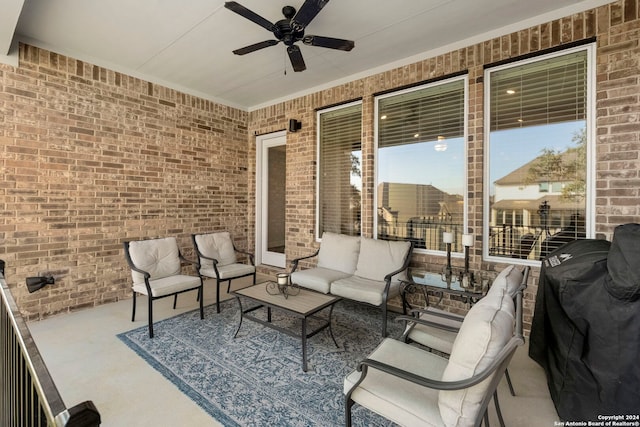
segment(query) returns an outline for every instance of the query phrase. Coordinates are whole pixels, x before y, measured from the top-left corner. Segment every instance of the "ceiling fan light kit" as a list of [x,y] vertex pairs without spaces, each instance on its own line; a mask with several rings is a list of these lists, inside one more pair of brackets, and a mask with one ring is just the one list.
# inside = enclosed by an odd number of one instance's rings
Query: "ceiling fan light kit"
[[259,25],[273,33],[277,40],[266,40],[232,51],[237,55],[244,55],[283,42],[287,47],[287,52],[293,68],[297,72],[305,70],[306,66],[300,48],[295,43],[299,41],[307,45],[345,51],[351,51],[355,45],[353,41],[329,37],[312,35],[305,35],[305,30],[307,26],[330,0],[306,0],[298,11],[293,6],[285,6],[282,10],[285,19],[279,20],[275,24],[234,1],[225,2],[225,7],[230,10]]

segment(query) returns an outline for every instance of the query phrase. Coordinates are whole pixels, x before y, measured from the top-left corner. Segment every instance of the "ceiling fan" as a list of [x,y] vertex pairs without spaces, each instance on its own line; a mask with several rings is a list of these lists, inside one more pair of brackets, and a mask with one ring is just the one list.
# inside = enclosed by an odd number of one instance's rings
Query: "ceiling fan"
[[354,46],[354,41],[314,35],[305,35],[305,28],[316,16],[329,0],[306,0],[298,11],[292,6],[283,7],[282,12],[285,18],[273,23],[234,1],[225,2],[225,7],[230,10],[261,26],[274,34],[277,40],[267,40],[232,51],[237,55],[244,55],[283,42],[287,47],[287,52],[293,68],[297,72],[305,70],[306,66],[299,47],[295,43],[299,41],[307,45],[327,48],[346,51],[350,51]]

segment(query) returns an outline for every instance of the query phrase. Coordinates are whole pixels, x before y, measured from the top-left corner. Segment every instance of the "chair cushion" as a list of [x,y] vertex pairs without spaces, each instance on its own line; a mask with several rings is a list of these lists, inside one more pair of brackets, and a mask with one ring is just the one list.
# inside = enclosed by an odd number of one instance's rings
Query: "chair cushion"
[[[174,275],[149,281],[153,298],[172,294],[189,289],[193,289],[200,286],[200,278],[195,276],[181,275]],[[146,295],[148,294],[144,281],[140,282],[134,282],[133,289],[136,292]]]
[[[367,303],[377,306],[383,305],[383,296],[382,296],[386,283],[384,280],[373,280],[355,276],[349,277],[337,280],[332,283],[330,289],[331,294],[353,300]],[[392,282],[389,289],[388,298],[389,299],[399,294],[399,282]]]
[[[164,238],[135,241],[129,242],[129,255],[134,265],[138,268],[149,273],[152,280],[176,275],[181,272],[181,264],[179,256],[179,251],[175,237],[168,237]],[[133,284],[142,283],[144,287],[144,275],[132,270]]]
[[[427,388],[377,370],[370,368],[366,377],[351,396],[354,401],[400,425],[407,426],[443,426],[438,407],[438,390]],[[446,359],[434,354],[396,340],[385,338],[368,358],[373,359],[434,380],[440,380],[447,363]],[[360,377],[360,372],[354,371],[344,379],[344,393],[350,390]]]
[[[220,265],[217,266],[220,277],[219,278],[220,280],[224,280],[250,275],[255,273],[255,266],[246,264],[238,263],[229,264],[220,266]],[[209,268],[200,268],[200,274],[204,276],[213,278],[217,278],[215,270],[213,266]]]
[[336,270],[350,275],[354,273],[358,260],[358,256],[360,249],[360,237],[333,233],[329,232],[324,232],[322,236],[322,240],[318,256],[317,267],[321,267],[327,269]]
[[[493,296],[488,296],[482,299],[470,309],[465,318],[454,342],[448,364],[441,379],[448,381],[467,379],[483,370],[491,363],[513,335],[515,310],[512,297],[505,292],[501,295],[496,292]],[[480,406],[491,380],[491,376],[478,384],[468,389],[449,391],[440,391],[439,398],[439,408],[446,426],[461,426],[472,425],[479,415]]]
[[[401,241],[390,241],[367,238],[362,237],[360,245],[360,252],[358,258],[357,266],[354,274],[362,278],[378,281],[383,281],[386,275],[397,270],[403,266],[409,250],[411,246],[409,242]],[[404,271],[393,277],[395,281],[406,279],[406,272]]]
[[330,292],[332,282],[344,278],[348,277],[352,274],[331,269],[318,267],[305,270],[296,271],[291,274],[291,282],[303,287],[319,292],[327,294]]
[[514,297],[522,282],[523,278],[523,273],[514,265],[509,265],[501,271],[493,282],[488,292],[489,295],[495,292],[500,294],[506,291],[507,294],[512,298]]
[[[237,261],[236,254],[229,232],[218,232],[216,233],[201,234],[195,236],[195,242],[199,250],[203,255],[217,260],[218,262],[218,267],[238,262]],[[201,268],[213,268],[213,263],[211,260],[200,258]]]

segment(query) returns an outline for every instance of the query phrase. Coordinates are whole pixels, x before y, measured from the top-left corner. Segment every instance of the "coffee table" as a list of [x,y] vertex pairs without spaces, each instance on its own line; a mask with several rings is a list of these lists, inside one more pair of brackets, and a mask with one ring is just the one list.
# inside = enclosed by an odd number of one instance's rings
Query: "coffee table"
[[[286,299],[284,294],[273,295],[267,292],[266,286],[271,282],[265,282],[241,289],[232,292],[238,301],[241,315],[239,324],[234,336],[236,337],[241,327],[244,317],[291,336],[301,338],[302,344],[302,371],[307,372],[307,339],[328,328],[331,337],[337,348],[338,346],[331,328],[331,317],[334,306],[341,298],[304,289],[300,289],[299,293],[295,295],[289,295]],[[281,310],[295,317],[302,319],[301,332],[299,334],[291,330],[272,323],[271,314],[272,309]],[[262,308],[267,308],[267,321],[251,315],[251,313]],[[310,317],[321,321],[320,325],[313,330],[307,331],[307,322]],[[245,299],[257,304],[243,310],[241,299]],[[327,317],[320,317],[316,315],[326,308],[330,308]]]

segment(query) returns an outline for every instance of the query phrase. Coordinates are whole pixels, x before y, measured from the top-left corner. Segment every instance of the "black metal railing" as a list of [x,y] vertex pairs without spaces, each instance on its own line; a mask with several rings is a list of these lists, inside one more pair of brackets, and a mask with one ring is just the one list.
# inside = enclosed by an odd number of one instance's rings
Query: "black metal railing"
[[25,322],[19,312],[4,278],[4,262],[0,262],[0,294],[1,298],[0,309],[0,427],[37,427],[42,426],[63,427],[91,427],[100,425],[100,414],[90,400],[70,408],[66,407],[41,356]]
[[461,240],[463,232],[463,226],[460,222],[445,221],[435,218],[412,218],[410,220],[392,225],[384,223],[378,224],[378,232],[377,237],[386,240],[406,240],[414,242],[414,248],[434,250],[446,250],[446,246],[442,240],[442,236],[445,231],[453,233],[454,239],[452,247],[453,252],[462,251],[462,245]]
[[[562,232],[561,227],[554,228],[538,226],[533,227],[506,225],[490,227],[489,246],[489,255],[503,256],[513,258],[538,260],[559,245],[551,241],[551,238]],[[577,234],[574,238],[581,238]]]

